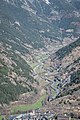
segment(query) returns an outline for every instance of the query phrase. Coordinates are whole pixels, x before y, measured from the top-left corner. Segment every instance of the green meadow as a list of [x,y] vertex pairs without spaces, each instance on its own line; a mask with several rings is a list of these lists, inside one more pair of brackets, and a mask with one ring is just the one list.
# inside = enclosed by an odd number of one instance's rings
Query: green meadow
[[44,100],[46,96],[47,95],[43,95],[39,100],[36,100],[38,101],[34,103],[29,105],[18,105],[14,107],[12,107],[12,111],[10,112],[15,113],[19,111],[21,112],[29,110],[37,109],[42,107],[42,101],[44,101]]

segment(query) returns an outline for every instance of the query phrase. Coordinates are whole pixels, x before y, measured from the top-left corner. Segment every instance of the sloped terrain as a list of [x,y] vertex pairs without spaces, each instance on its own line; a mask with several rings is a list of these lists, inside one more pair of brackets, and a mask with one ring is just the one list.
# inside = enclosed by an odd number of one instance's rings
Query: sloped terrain
[[[64,118],[65,119],[69,119],[69,116],[74,119],[76,119],[74,120],[80,119],[80,37],[79,39],[60,49],[55,53],[51,56],[51,67],[54,69],[52,70],[57,72],[54,74],[55,80],[54,78],[55,83],[57,80],[57,87],[54,87],[54,82],[53,84],[53,88],[57,89],[59,90],[59,94],[56,97],[56,99],[50,99],[51,101],[46,104],[44,108],[41,110],[48,111],[52,111],[55,115],[56,113],[57,118],[61,120]],[[64,117],[65,116],[67,117]]]
[[[37,64],[36,70],[38,68],[40,60],[35,60],[34,59],[37,54],[33,51],[38,51],[38,55],[43,53],[47,54],[46,56],[42,55],[44,59],[40,58],[44,64],[45,60],[52,54],[51,52],[54,52],[55,43],[58,44],[58,50],[60,46],[63,47],[62,42],[63,42],[65,37],[71,38],[69,39],[73,41],[74,39],[75,38],[80,36],[80,17],[79,6],[79,1],[71,0],[71,3],[67,0],[50,0],[46,2],[45,0],[0,0],[0,93],[1,99],[0,97],[0,102],[3,106],[3,103],[8,103],[12,101],[18,100],[20,94],[33,91],[37,94],[37,92],[36,88],[39,87],[39,83],[38,78],[36,81],[35,75],[33,75],[34,71],[36,71],[33,66],[34,62],[37,61],[38,66]],[[71,56],[76,54],[77,58],[73,59],[71,57],[70,61],[74,61],[79,58],[78,57],[79,52],[80,39],[76,41],[77,47],[77,49],[75,45],[72,45],[76,43],[71,44],[71,48],[69,45],[69,49],[65,47],[57,52],[55,53],[57,54],[61,54],[60,56],[58,55],[58,57],[62,58],[61,62],[64,70],[65,63],[65,59],[69,59],[66,57],[66,50],[70,51],[67,54]],[[51,46],[52,50],[53,51],[50,50],[49,52],[48,48],[50,49]],[[70,63],[66,65],[66,67],[73,62],[70,62]],[[49,73],[49,70],[45,69],[46,73],[48,71]],[[29,60],[33,60],[34,61],[29,61]],[[67,44],[67,39],[66,42]],[[29,63],[31,62],[32,64]]]
[[[78,39],[74,42],[70,44],[69,45],[64,47],[61,49],[59,49],[55,54],[59,57],[57,58],[62,60],[65,56],[69,56],[69,55],[72,51],[78,47],[80,47],[80,38]],[[78,55],[79,55],[79,54],[78,53]]]
[[34,91],[34,88],[32,84],[36,81],[31,75],[32,68],[31,68],[23,58],[21,58],[20,54],[18,54],[12,51],[11,50],[7,50],[7,48],[9,49],[9,45],[5,47],[3,46],[5,45],[1,44],[0,49],[1,50],[0,55],[0,97],[1,95],[0,101],[2,104],[5,103],[9,103],[9,101],[16,100],[16,98],[17,98],[19,94],[32,91],[33,89]]
[[[79,39],[72,43],[67,46],[64,47],[59,50],[55,53],[56,55],[56,59],[57,57],[56,61],[58,58],[58,64],[57,62],[58,66],[58,76],[62,79],[63,83],[64,83],[66,84],[62,85],[63,89],[60,94],[60,96],[67,95],[67,94],[71,94],[80,89],[80,37]],[[77,89],[77,85],[75,84],[79,84],[78,88]]]

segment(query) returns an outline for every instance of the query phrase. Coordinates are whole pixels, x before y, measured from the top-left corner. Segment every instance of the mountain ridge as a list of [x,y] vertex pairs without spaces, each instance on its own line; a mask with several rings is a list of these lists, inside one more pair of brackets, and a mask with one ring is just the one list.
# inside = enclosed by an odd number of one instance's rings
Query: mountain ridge
[[[47,54],[46,51],[50,52],[49,51],[48,48],[50,49],[48,45],[51,45],[52,51],[54,46],[55,48],[55,43],[58,44],[58,50],[60,46],[63,47],[63,43],[65,38],[68,37],[72,42],[76,38],[80,36],[80,18],[80,12],[77,3],[77,9],[74,4],[76,1],[76,3],[79,1],[71,0],[71,2],[67,1],[62,1],[58,0],[58,1],[54,0],[50,0],[46,2],[45,0],[1,0],[0,3],[0,58],[0,72],[1,77],[0,84],[1,87],[0,90],[2,98],[0,99],[2,104],[4,103],[8,103],[12,100],[13,101],[17,99],[18,99],[19,95],[25,92],[30,91],[28,92],[35,91],[38,86],[39,88],[39,82],[35,79],[33,74],[33,70],[28,62],[28,57],[31,57],[29,58],[34,64],[34,54],[38,54],[34,52],[35,51],[37,51],[39,55],[43,53],[42,52]],[[10,85],[12,86],[12,90],[7,89]],[[14,88],[15,90],[15,95],[13,92]],[[13,97],[11,96],[13,93]],[[39,64],[39,62],[37,59],[36,62],[37,60]],[[17,87],[16,85],[18,85],[18,88]],[[18,89],[18,93],[17,90],[17,88]],[[7,101],[4,100],[7,99]],[[67,39],[66,42],[67,44]],[[3,80],[3,85],[2,83]],[[17,98],[15,97],[18,96]],[[10,96],[10,101],[9,99]]]

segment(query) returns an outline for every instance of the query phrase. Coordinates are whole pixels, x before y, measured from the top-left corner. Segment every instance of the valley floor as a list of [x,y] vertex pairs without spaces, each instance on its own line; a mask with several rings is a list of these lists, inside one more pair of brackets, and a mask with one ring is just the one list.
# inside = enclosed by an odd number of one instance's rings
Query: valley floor
[[[27,56],[27,62],[31,67],[33,69],[32,74],[33,77],[38,81],[39,85],[34,84],[34,87],[37,87],[37,93],[35,96],[32,92],[32,94],[30,97],[31,100],[31,96],[34,96],[32,100],[30,101],[24,101],[27,100],[26,93],[25,95],[23,94],[21,98],[20,96],[20,100],[12,103],[10,105],[7,109],[5,109],[6,114],[7,114],[9,110],[11,112],[8,114],[13,114],[17,113],[18,114],[26,112],[28,112],[26,115],[25,114],[21,115],[25,117],[25,116],[29,117],[30,116],[27,116],[30,111],[32,112],[33,116],[35,116],[34,119],[37,115],[37,118],[41,116],[40,115],[44,116],[48,116],[46,115],[49,114],[48,117],[51,117],[47,119],[53,118],[50,120],[54,120],[56,116],[60,118],[57,120],[72,120],[70,117],[75,117],[75,119],[72,119],[75,120],[77,120],[80,115],[80,109],[79,104],[80,99],[79,94],[80,93],[79,91],[76,95],[75,92],[73,95],[69,96],[69,95],[65,97],[57,98],[58,95],[60,95],[60,93],[64,91],[64,86],[66,86],[68,82],[69,84],[70,82],[70,74],[66,72],[65,74],[64,72],[64,68],[62,67],[63,63],[55,58],[55,55],[53,55],[53,62],[51,59],[51,52],[55,50],[54,49],[53,45],[51,46],[50,47],[50,49],[48,48],[48,51],[41,50],[37,51],[35,50],[31,52],[31,56]],[[56,51],[66,45],[66,42],[65,44],[56,46],[57,49],[55,51]],[[79,89],[80,89],[80,84],[78,85]],[[25,56],[24,59],[25,60],[26,60]],[[40,111],[39,112],[39,113],[36,112]],[[52,52],[54,53],[56,52]],[[75,95],[75,99],[74,97]],[[34,113],[35,110],[35,114]],[[74,112],[74,116],[73,114]],[[9,120],[11,120],[10,118]],[[58,99],[55,99],[56,98]],[[52,113],[49,113],[50,112]]]

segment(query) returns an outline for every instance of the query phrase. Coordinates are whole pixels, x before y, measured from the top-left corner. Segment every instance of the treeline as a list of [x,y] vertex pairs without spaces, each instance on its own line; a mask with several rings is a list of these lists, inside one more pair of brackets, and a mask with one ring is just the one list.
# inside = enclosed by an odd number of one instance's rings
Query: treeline
[[69,45],[64,47],[60,49],[56,52],[56,57],[57,55],[58,59],[62,59],[67,55],[69,55],[72,51],[72,50],[78,46],[80,46],[80,38],[78,39],[74,42],[70,44]]

